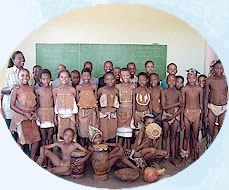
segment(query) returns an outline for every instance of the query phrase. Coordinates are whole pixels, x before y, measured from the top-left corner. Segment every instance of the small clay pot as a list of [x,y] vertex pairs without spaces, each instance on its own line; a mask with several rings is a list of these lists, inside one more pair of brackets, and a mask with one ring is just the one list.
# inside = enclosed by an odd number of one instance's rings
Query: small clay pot
[[116,171],[114,172],[116,173],[114,173],[117,178],[122,181],[129,182],[131,182],[135,180],[139,177],[139,172],[137,170],[130,168],[122,168],[124,169],[120,169]]

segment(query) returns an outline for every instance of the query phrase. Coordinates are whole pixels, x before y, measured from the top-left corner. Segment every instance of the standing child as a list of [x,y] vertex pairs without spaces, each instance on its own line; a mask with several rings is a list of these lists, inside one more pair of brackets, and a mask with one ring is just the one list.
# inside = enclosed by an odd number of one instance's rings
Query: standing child
[[155,122],[161,126],[162,107],[161,106],[161,95],[162,87],[160,86],[159,77],[157,73],[152,73],[150,76],[150,85],[151,87],[149,89],[151,93],[151,99],[152,109],[152,113],[155,117]]
[[133,101],[132,102],[133,91],[135,87],[134,85],[130,83],[129,78],[130,80],[130,72],[127,68],[123,68],[122,70],[121,68],[121,78],[123,82],[115,86],[118,90],[119,95],[119,99],[120,105],[118,111],[118,122],[117,135],[119,138],[119,143],[122,144],[123,144],[124,137],[126,140],[126,148],[130,153],[130,149],[131,143],[130,145],[132,135],[132,131],[131,126],[133,115],[133,109],[132,105]]
[[163,132],[162,147],[163,150],[167,150],[167,143],[168,133],[170,130],[170,153],[171,157],[170,160],[172,164],[176,166],[177,164],[175,158],[175,140],[177,129],[179,125],[180,119],[180,114],[182,110],[182,99],[181,92],[176,89],[175,87],[176,83],[176,79],[175,75],[168,75],[167,78],[168,89],[163,89],[161,93],[161,103],[163,110],[162,118],[163,124],[162,123],[163,128]]
[[133,85],[137,86],[138,79],[137,78],[135,74],[136,74],[136,66],[134,62],[130,62],[127,64],[127,68],[129,69],[131,75],[130,79],[130,83],[135,84]]
[[148,79],[147,74],[143,72],[140,72],[138,75],[138,81],[139,87],[134,90],[133,93],[133,111],[134,125],[138,130],[142,128],[143,126],[143,118],[145,114],[148,114],[152,112],[152,107],[151,100],[150,91],[147,87]]
[[[52,89],[54,99],[55,107],[54,109],[56,116],[55,116],[57,121],[56,125],[58,126],[58,130],[57,137],[58,141],[63,140],[63,133],[66,128],[71,128],[75,133],[76,131],[76,124],[77,126],[76,119],[76,115],[78,111],[75,99],[76,95],[75,89],[71,86],[68,85],[68,84],[70,80],[70,75],[69,71],[65,70],[61,70],[63,71],[60,71],[59,76],[60,86],[57,87]],[[76,140],[75,138],[74,141]]]
[[114,73],[113,71],[115,78],[116,81],[114,82],[117,84],[121,83],[120,79],[121,73],[121,69],[119,67],[115,67],[117,68],[114,68]]
[[119,107],[118,95],[118,91],[115,87],[115,78],[113,73],[111,72],[106,72],[104,76],[104,81],[106,85],[98,90],[98,95],[100,104],[99,121],[100,130],[102,131],[103,135],[103,139],[105,142],[108,141],[115,142],[116,138],[117,130],[117,114],[116,112]]
[[43,68],[39,65],[35,65],[33,68],[33,73],[34,85],[33,83],[35,90],[41,87],[42,85],[40,76],[42,69]]
[[[87,161],[87,160],[91,155],[90,151],[84,148],[79,144],[75,142],[72,141],[77,138],[73,136],[75,136],[75,131],[70,128],[66,128],[63,133],[63,141],[54,143],[53,144],[45,145],[40,148],[40,157],[38,158],[37,163],[41,166],[47,157],[50,160],[54,167],[49,169],[49,173],[50,172],[57,175],[70,175],[71,173],[71,153],[76,150],[80,150],[87,153],[87,155],[83,158],[78,159],[78,164],[81,165],[85,162]],[[55,148],[53,147],[57,147],[61,149],[61,159],[51,151],[49,149]]]
[[191,134],[192,142],[192,146],[191,146],[194,150],[194,160],[198,159],[199,155],[198,140],[199,131],[202,127],[201,116],[202,104],[203,106],[202,99],[202,88],[196,85],[198,71],[196,71],[196,70],[192,68],[186,71],[188,72],[187,76],[188,83],[182,90],[182,95],[184,103],[184,124],[185,130],[184,135],[183,148],[182,153],[183,151],[186,155],[184,158],[184,162],[188,156],[188,141],[190,137],[190,132],[191,126],[192,124],[192,136]]
[[228,91],[228,87],[227,83],[226,78],[223,73],[224,73],[224,69],[222,64],[220,60],[218,60],[212,65],[213,71],[213,76],[209,77],[206,82],[206,87],[205,108],[205,121],[206,125],[208,124],[211,139],[211,143],[215,135],[215,126],[216,118],[218,118],[219,126],[219,130],[222,125],[225,116],[227,104],[228,96],[227,98]]
[[42,87],[36,90],[37,100],[38,104],[38,108],[37,112],[38,114],[37,125],[40,126],[41,138],[41,145],[53,144],[53,140],[54,126],[55,128],[54,121],[55,117],[54,110],[54,101],[52,91],[52,87],[48,84],[50,84],[51,77],[51,73],[49,70],[45,69],[41,71],[41,79]]
[[80,143],[82,146],[86,146],[86,142],[88,138],[88,127],[90,126],[97,127],[97,120],[96,116],[98,115],[97,100],[97,88],[95,84],[91,84],[90,82],[91,76],[91,70],[88,68],[84,68],[81,73],[81,77],[83,81],[83,83],[77,86],[76,87],[76,91],[79,111],[78,116],[78,122],[79,127],[78,129],[78,133],[80,137]]
[[30,158],[35,161],[35,158],[38,147],[39,146],[40,136],[39,130],[36,124],[37,115],[35,114],[37,104],[36,100],[36,96],[34,90],[34,88],[27,83],[30,79],[30,75],[28,70],[23,68],[21,68],[18,74],[18,77],[20,84],[14,87],[12,94],[10,105],[10,107],[14,112],[10,127],[10,131],[13,132],[17,132],[18,134],[18,144],[21,146],[25,144],[30,144],[31,146],[31,151]]
[[[174,63],[170,63],[167,67],[167,71],[168,75],[176,75],[177,71],[177,65]],[[162,79],[161,84],[162,88],[164,89],[168,88],[168,86],[166,80],[167,79],[163,80]]]
[[71,73],[71,77],[72,85],[75,89],[76,87],[80,82],[80,72],[77,70],[73,70]]

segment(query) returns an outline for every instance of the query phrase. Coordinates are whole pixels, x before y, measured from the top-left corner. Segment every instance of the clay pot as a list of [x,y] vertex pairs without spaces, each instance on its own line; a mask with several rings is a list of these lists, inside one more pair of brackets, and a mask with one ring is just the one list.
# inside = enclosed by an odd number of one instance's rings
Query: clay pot
[[86,156],[86,153],[81,151],[73,151],[71,154],[71,176],[73,179],[83,177],[85,173],[85,165],[84,163],[80,165],[78,165],[76,164],[79,159],[81,159]]
[[136,180],[139,176],[139,172],[137,170],[130,168],[122,168],[124,169],[120,169],[116,171],[114,172],[116,173],[114,173],[117,178],[122,181],[129,182]]
[[157,181],[159,178],[158,170],[152,167],[146,167],[144,171],[144,181],[150,183]]
[[109,167],[109,157],[108,150],[104,150],[100,149],[101,150],[94,150],[92,154],[92,166],[94,170],[95,174],[93,176],[95,180],[101,180],[103,181],[108,179],[108,173],[110,168]]

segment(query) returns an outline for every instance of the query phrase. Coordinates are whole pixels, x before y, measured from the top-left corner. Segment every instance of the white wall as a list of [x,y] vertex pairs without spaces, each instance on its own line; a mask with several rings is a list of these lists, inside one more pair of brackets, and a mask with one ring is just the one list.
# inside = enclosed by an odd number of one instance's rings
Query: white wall
[[56,43],[107,43],[148,44],[157,43],[167,45],[167,63],[174,62],[178,65],[178,74],[186,76],[185,70],[191,67],[195,68],[201,72],[206,72],[205,63],[205,41],[199,34],[199,33],[177,18],[159,10],[143,5],[113,4],[109,5],[101,5],[93,7],[81,8],[58,17],[44,25],[37,30],[32,32],[19,46],[15,48],[21,50],[24,54],[26,58],[26,67],[31,70],[36,61],[35,52],[35,42]]

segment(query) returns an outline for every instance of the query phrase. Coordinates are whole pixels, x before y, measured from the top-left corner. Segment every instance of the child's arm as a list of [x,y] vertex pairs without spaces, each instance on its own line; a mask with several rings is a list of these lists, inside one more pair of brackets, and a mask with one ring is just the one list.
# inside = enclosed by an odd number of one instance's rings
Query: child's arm
[[200,92],[200,97],[199,95],[200,100],[199,98],[200,105],[200,108],[201,112],[200,116],[199,129],[200,131],[202,128],[202,118],[204,117],[203,114],[203,110],[202,112],[203,108],[203,90],[201,87]]
[[143,133],[144,132],[140,131],[137,136],[135,142],[134,147],[134,149],[137,153],[137,151],[141,150],[144,144],[142,142],[143,137]]
[[148,88],[147,92],[148,91],[150,95],[150,99],[148,107],[149,107],[150,114],[152,114],[153,110],[152,109],[152,103],[151,98],[152,94],[151,96],[151,92]]
[[208,124],[208,103],[209,95],[210,91],[209,93],[210,87],[210,80],[209,77],[206,81],[206,87],[205,85],[206,90],[205,88],[206,92],[206,94],[204,102],[205,116],[205,125],[207,128]]
[[80,85],[77,85],[76,88],[76,99],[78,103],[79,100],[79,95]]
[[6,117],[3,107],[3,98],[4,94],[0,94],[0,104],[1,114],[4,119],[6,119]]
[[87,153],[87,155],[83,158],[79,159],[76,161],[76,165],[81,165],[82,164],[89,159],[92,153],[91,149],[90,151],[86,149],[79,144],[78,143],[74,143],[75,148],[83,151]]
[[136,94],[135,90],[133,90],[133,94],[132,103],[133,103],[132,110],[134,122],[134,126],[137,127],[138,124],[136,118],[136,104],[135,100],[136,98]]

